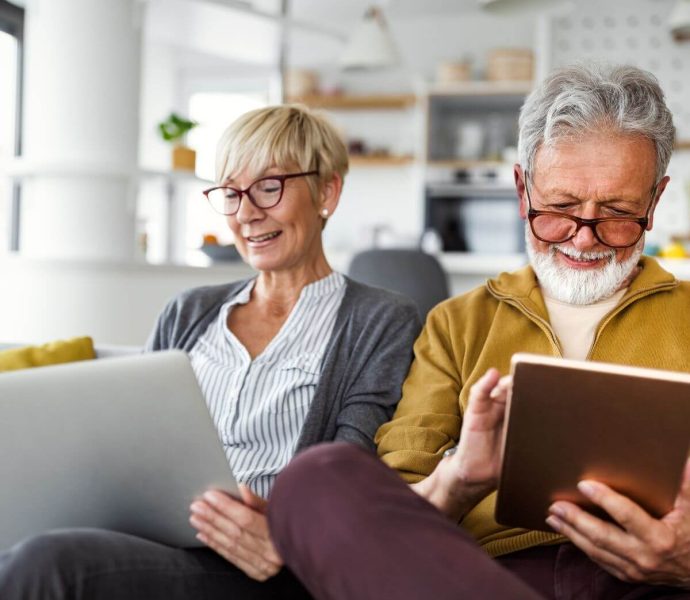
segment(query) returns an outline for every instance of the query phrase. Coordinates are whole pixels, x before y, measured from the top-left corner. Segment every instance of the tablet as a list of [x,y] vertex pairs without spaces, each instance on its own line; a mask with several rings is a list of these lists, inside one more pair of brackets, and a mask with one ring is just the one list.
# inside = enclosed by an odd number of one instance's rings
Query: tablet
[[508,401],[502,451],[502,465],[495,511],[496,521],[504,525],[552,532],[545,522],[549,507],[555,500],[569,500],[604,518],[605,514],[592,505],[577,489],[576,484],[583,479],[602,481],[639,504],[655,517],[661,517],[672,509],[690,447],[690,374],[586,361],[578,361],[526,354],[515,354],[512,359],[513,389]]
[[208,489],[219,489],[237,495],[237,486],[187,355],[177,350],[140,355],[87,361],[0,374],[0,515],[0,551],[27,537],[55,528],[91,527],[115,530],[174,546],[200,546],[188,521],[191,500]]

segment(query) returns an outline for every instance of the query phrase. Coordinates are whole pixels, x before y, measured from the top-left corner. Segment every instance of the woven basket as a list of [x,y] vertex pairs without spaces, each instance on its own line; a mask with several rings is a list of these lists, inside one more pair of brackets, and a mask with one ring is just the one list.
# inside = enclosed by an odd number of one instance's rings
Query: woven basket
[[528,81],[533,79],[533,52],[529,49],[496,49],[489,52],[487,66],[487,71],[486,78],[490,81]]

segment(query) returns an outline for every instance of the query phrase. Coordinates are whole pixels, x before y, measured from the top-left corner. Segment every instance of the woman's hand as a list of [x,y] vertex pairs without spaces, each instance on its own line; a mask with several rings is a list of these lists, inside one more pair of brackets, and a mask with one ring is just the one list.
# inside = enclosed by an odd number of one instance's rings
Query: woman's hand
[[240,485],[241,502],[220,491],[209,491],[191,504],[190,524],[198,531],[197,538],[254,579],[263,581],[277,574],[283,563],[275,548],[271,539],[265,514],[266,501],[255,495],[246,485]]
[[443,458],[434,471],[428,478],[412,486],[415,491],[423,496],[440,510],[455,520],[459,520],[473,506],[496,487],[500,469],[500,453],[506,402],[511,388],[512,380],[509,375],[499,380],[499,372],[495,369],[491,369],[471,387],[467,407],[465,411],[457,450],[453,455]]
[[601,567],[623,581],[690,587],[690,461],[687,461],[682,485],[673,509],[661,519],[655,519],[634,502],[601,483],[589,481],[581,482],[579,488],[590,500],[603,509],[614,519],[615,523],[604,522],[569,502],[556,502],[551,507],[547,522],[553,529],[567,537]]

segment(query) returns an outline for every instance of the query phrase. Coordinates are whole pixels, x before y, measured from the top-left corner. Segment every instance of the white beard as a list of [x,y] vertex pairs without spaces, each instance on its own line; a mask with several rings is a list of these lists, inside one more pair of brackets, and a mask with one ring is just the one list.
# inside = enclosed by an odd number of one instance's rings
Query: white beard
[[[608,298],[618,291],[637,265],[644,246],[644,236],[637,244],[631,257],[621,263],[616,260],[616,253],[614,249],[598,252],[583,252],[561,244],[550,244],[548,252],[541,252],[536,250],[529,225],[526,222],[525,229],[526,250],[531,264],[546,295],[561,302],[578,305],[589,305]],[[558,263],[556,259],[556,251],[576,259],[607,259],[607,263],[602,268],[581,270],[569,268]]]

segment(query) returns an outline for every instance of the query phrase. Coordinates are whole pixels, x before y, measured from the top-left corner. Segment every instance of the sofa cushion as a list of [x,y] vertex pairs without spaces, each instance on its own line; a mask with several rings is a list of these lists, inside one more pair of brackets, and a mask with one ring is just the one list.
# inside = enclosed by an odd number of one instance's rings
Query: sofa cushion
[[0,351],[0,371],[7,371],[33,367],[37,367],[82,360],[92,359],[96,357],[92,337],[77,337],[71,339],[55,341],[41,345],[25,346]]

